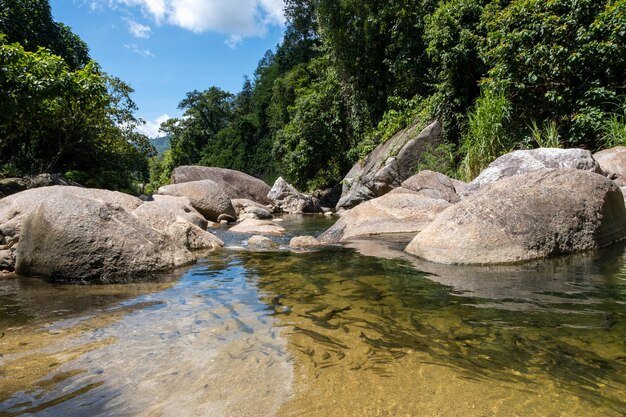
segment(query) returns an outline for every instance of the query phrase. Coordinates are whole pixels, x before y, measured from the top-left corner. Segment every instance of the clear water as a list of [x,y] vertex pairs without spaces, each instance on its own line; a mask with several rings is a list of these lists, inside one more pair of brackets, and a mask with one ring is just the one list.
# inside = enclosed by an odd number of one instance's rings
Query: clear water
[[[57,286],[33,279],[0,280],[0,416],[28,415],[47,416],[534,416],[626,416],[626,245],[619,245],[597,253],[515,267],[482,268],[448,267],[421,262],[401,253],[405,241],[364,240],[350,245],[300,253],[286,251],[255,253],[241,249],[244,237],[220,231],[229,248],[209,255],[195,266],[163,277],[159,282],[108,286]],[[286,218],[283,224],[292,235],[313,234],[329,226],[330,220],[318,217]]]

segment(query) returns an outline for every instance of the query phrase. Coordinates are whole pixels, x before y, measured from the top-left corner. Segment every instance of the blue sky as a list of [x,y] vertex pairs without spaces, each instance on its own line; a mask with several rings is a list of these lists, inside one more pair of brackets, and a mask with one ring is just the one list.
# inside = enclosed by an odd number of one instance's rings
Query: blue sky
[[102,65],[103,70],[122,79],[136,89],[133,98],[139,107],[138,115],[147,121],[142,131],[152,137],[156,135],[159,122],[169,117],[180,116],[177,106],[187,91],[206,89],[211,86],[217,86],[233,93],[240,91],[244,75],[252,76],[255,68],[267,49],[273,49],[283,36],[283,0],[50,0],[54,19],[69,26],[90,46],[90,56]]

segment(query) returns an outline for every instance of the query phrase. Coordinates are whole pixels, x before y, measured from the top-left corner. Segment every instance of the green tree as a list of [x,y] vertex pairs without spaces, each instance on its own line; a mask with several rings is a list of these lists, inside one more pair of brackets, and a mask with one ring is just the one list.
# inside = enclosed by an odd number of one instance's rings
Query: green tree
[[136,108],[130,97],[132,89],[120,80],[102,73],[97,64],[91,61],[80,69],[72,70],[62,58],[42,48],[34,52],[27,51],[19,44],[7,44],[4,37],[0,35],[0,138],[0,169],[21,174],[32,174],[44,172],[72,172],[90,185],[121,189],[130,189],[134,181],[145,181],[147,172],[147,158],[155,152],[145,136],[135,133],[134,129],[140,121],[132,115]]
[[34,52],[40,47],[45,47],[53,53],[62,57],[71,69],[79,69],[88,63],[90,59],[87,45],[65,25],[54,21],[48,0],[0,0],[0,32],[6,35],[9,43],[19,42],[27,51]]

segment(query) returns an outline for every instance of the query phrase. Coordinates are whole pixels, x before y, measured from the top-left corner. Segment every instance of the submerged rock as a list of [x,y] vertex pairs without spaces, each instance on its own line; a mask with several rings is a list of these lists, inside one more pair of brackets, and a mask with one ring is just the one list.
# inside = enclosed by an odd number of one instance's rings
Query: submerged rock
[[422,153],[439,145],[441,141],[442,129],[440,124],[436,120],[420,132],[414,127],[401,131],[385,142],[374,149],[367,157],[364,162],[355,164],[343,180],[343,188],[341,197],[335,208],[339,209],[349,209],[363,202],[383,195],[397,187],[412,175],[421,157]]
[[466,194],[477,191],[488,184],[510,177],[547,168],[562,168],[580,170],[603,174],[602,170],[590,152],[586,150],[579,149],[539,148],[530,150],[519,150],[504,155],[496,159],[469,184]]
[[317,247],[321,245],[321,244],[315,237],[311,236],[299,236],[292,238],[289,244],[290,248],[303,249]]
[[267,194],[270,192],[270,186],[263,181],[259,179],[238,171],[224,168],[196,166],[181,166],[174,169],[171,176],[171,184],[177,184],[208,179],[213,181],[220,185],[223,190],[230,199],[248,199],[263,204],[268,204]]
[[317,239],[323,243],[329,243],[345,241],[358,236],[366,236],[395,233],[413,233],[421,231],[436,218],[436,216],[451,205],[444,200],[425,197],[410,190],[404,192],[400,189],[395,192],[363,203],[356,207],[344,212],[339,220]]
[[190,252],[167,236],[144,223],[120,205],[113,202],[74,193],[61,191],[51,198],[42,202],[25,218],[16,256],[16,272],[23,275],[36,276],[62,281],[114,282],[136,280],[145,275],[191,263],[196,259]]
[[321,213],[322,211],[318,200],[310,195],[302,194],[294,187],[288,183],[281,177],[279,177],[274,184],[267,196],[270,201],[284,213]]
[[261,235],[280,236],[284,235],[286,231],[283,227],[279,226],[271,221],[263,220],[250,219],[246,219],[229,230],[232,232],[239,233],[243,233],[257,235]]
[[163,186],[158,189],[158,194],[180,197],[187,197],[193,207],[209,221],[218,222],[221,215],[228,215],[232,219],[236,219],[236,214],[229,198],[220,185],[211,180],[202,180],[176,184]]
[[570,169],[542,169],[514,176],[495,182],[441,213],[435,221],[418,234],[406,248],[407,252],[430,261],[452,264],[500,264],[513,263],[568,254],[606,246],[623,239],[626,235],[626,212],[623,195],[615,183],[600,175],[589,171]]
[[626,146],[618,146],[613,148],[603,150],[596,153],[593,156],[609,179],[614,180],[619,187],[626,187]]

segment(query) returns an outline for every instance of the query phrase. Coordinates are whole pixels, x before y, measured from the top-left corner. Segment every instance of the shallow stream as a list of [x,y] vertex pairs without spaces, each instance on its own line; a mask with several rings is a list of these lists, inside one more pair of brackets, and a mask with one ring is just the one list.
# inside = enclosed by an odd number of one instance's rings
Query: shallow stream
[[[0,281],[0,416],[349,416],[626,416],[626,244],[591,254],[513,267],[452,267],[429,264],[401,254],[407,237],[390,240],[373,239],[311,252],[249,252],[241,242],[246,238],[223,230],[218,232],[229,248],[212,253],[192,267],[161,277],[158,282],[103,286],[54,285],[35,279],[22,278]],[[332,222],[322,217],[291,217],[282,222],[291,235],[318,234]],[[285,246],[289,237],[278,240]]]

